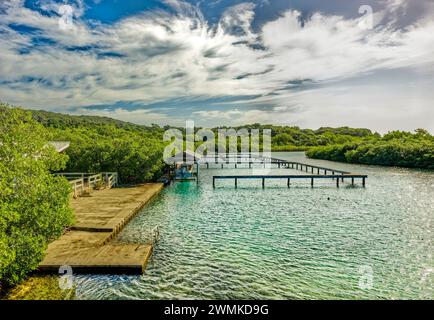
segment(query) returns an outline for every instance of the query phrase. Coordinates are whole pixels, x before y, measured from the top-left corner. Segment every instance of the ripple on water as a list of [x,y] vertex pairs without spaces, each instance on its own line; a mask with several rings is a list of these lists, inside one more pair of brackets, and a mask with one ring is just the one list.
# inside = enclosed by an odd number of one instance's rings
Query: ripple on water
[[[356,166],[303,159],[302,154],[281,154],[278,156],[305,161],[348,171],[366,172],[369,176],[366,188],[343,186],[337,190],[332,182],[318,182],[314,189],[310,188],[309,182],[297,181],[287,190],[285,181],[267,181],[266,189],[262,190],[260,181],[240,181],[236,191],[230,181],[219,182],[216,189],[212,188],[211,175],[223,173],[221,169],[201,170],[199,187],[194,183],[178,183],[166,189],[129,224],[116,241],[145,243],[149,241],[149,231],[157,224],[161,229],[161,238],[156,247],[145,274],[141,276],[110,276],[84,275],[78,276],[76,297],[80,299],[318,299],[433,298],[433,223],[434,192],[432,186],[434,172],[367,166]],[[363,290],[359,286],[361,267],[372,267],[373,275],[372,288]],[[228,169],[223,172],[230,174],[236,171]]]

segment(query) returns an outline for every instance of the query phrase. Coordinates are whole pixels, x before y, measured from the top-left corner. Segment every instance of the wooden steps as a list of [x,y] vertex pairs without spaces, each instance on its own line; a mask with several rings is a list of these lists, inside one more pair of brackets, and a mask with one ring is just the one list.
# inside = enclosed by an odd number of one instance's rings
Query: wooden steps
[[156,184],[147,184],[131,188],[120,188],[97,191],[93,192],[91,197],[74,199],[71,204],[75,212],[76,224],[72,226],[70,231],[49,245],[44,259],[40,264],[38,270],[42,272],[58,272],[61,266],[70,266],[74,273],[84,272],[89,273],[129,273],[140,274],[144,272],[148,260],[152,252],[152,246],[141,244],[111,244],[110,242],[137,213],[157,194],[162,190],[164,184],[158,183]]

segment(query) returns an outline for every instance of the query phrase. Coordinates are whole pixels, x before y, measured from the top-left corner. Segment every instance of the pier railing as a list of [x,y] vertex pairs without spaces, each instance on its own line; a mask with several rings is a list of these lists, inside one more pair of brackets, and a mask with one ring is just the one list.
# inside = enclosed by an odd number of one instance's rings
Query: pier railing
[[86,192],[89,193],[100,185],[102,185],[106,188],[110,189],[118,185],[118,172],[89,173],[77,172],[63,172],[61,173],[55,173],[55,175],[62,176],[66,178],[71,185],[74,197],[82,195]]
[[83,194],[85,190],[85,183],[83,178],[79,178],[81,179],[70,180],[69,182],[72,188],[73,192],[73,196],[76,197]]
[[311,187],[314,187],[314,181],[317,179],[327,179],[336,180],[336,186],[339,188],[341,180],[343,182],[345,178],[351,179],[351,183],[354,187],[355,179],[362,179],[362,186],[365,188],[367,175],[353,174],[345,174],[343,175],[229,175],[213,176],[213,188],[217,187],[216,186],[216,180],[233,179],[235,183],[235,188],[239,187],[238,186],[238,180],[245,179],[262,179],[262,188],[265,188],[265,183],[266,179],[283,179],[287,180],[287,186],[290,187],[291,179],[310,179]]
[[336,180],[336,186],[339,187],[340,182],[344,182],[344,179],[351,179],[351,184],[355,185],[355,179],[361,179],[363,187],[365,188],[367,175],[353,173],[342,170],[319,166],[295,161],[291,161],[270,157],[263,156],[256,154],[222,154],[216,155],[206,156],[201,159],[199,163],[206,164],[207,169],[212,164],[220,164],[222,169],[226,166],[233,164],[235,169],[241,164],[248,164],[250,169],[254,165],[260,164],[265,166],[273,164],[280,168],[284,168],[293,169],[305,172],[307,174],[293,175],[229,175],[213,176],[213,187],[215,187],[216,180],[223,179],[234,179],[236,188],[239,179],[262,179],[262,187],[265,188],[265,179],[287,179],[287,185],[290,186],[290,179],[310,179],[311,185],[313,188],[315,179],[327,179]]

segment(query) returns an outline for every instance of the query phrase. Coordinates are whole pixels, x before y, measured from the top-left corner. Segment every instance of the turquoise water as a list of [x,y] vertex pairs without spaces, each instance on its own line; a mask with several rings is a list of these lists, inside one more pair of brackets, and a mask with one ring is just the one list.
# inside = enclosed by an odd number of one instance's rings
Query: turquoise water
[[[303,153],[274,153],[275,157],[301,161],[369,175],[366,189],[358,185],[351,187],[347,182],[338,189],[332,181],[318,182],[314,189],[310,188],[310,181],[294,181],[290,188],[286,188],[286,181],[266,181],[267,186],[263,191],[260,180],[239,180],[238,189],[234,190],[233,181],[218,181],[216,190],[212,188],[212,174],[249,174],[249,169],[201,169],[199,186],[194,182],[177,183],[167,188],[156,198],[124,229],[116,241],[145,243],[149,241],[149,230],[159,224],[161,235],[144,276],[115,276],[81,275],[76,277],[76,299],[365,299],[434,298],[433,222],[434,218],[434,172],[405,169],[350,165],[304,159]],[[288,169],[274,169],[274,173],[297,173]]]

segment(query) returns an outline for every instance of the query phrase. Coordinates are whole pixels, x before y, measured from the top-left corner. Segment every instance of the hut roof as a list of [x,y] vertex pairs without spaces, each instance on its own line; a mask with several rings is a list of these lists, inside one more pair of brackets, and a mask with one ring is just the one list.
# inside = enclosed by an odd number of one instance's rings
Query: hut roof
[[59,154],[60,153],[64,151],[70,146],[70,142],[68,141],[51,141],[47,143],[53,146]]

